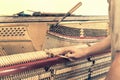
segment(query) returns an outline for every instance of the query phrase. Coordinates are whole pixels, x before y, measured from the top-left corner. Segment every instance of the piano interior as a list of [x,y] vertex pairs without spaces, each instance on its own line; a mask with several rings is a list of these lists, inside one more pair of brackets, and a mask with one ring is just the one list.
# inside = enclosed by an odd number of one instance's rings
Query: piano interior
[[103,54],[99,55],[87,56],[89,57],[79,59],[75,61],[69,61],[68,59],[57,56],[57,52],[53,55],[51,55],[45,52],[45,50],[54,50],[52,51],[60,50],[66,47],[70,46],[79,48],[88,47],[100,41],[108,35],[109,35],[109,31],[108,18],[105,16],[86,16],[88,17],[82,16],[84,17],[80,16],[69,17],[67,18],[56,27],[53,26],[60,17],[56,18],[52,16],[53,17],[0,17],[0,70],[0,80],[100,80],[104,79],[109,69],[111,62],[111,54],[110,50],[103,52]]

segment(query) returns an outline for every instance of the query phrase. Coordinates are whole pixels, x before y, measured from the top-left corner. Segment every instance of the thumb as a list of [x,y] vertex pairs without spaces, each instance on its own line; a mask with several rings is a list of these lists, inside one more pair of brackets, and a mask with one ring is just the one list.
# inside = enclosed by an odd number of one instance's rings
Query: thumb
[[75,57],[74,56],[76,55],[69,53],[65,55],[69,61],[75,61]]

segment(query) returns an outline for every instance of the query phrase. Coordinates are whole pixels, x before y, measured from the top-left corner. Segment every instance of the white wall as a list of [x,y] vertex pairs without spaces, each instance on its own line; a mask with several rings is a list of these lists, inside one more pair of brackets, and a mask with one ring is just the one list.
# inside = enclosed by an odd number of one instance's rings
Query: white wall
[[107,0],[0,0],[0,16],[5,15],[11,15],[18,12],[22,11],[31,10],[35,11],[48,12],[55,12],[66,13],[68,11],[75,5],[79,2],[81,1],[83,3],[81,7],[74,12],[74,14],[85,15],[106,15],[108,14],[107,10],[108,12],[108,5]]

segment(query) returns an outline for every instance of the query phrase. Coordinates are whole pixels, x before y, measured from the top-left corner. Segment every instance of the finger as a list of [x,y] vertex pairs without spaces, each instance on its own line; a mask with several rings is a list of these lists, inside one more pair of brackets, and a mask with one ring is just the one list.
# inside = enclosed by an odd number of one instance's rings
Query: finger
[[49,50],[47,49],[43,50],[47,53],[49,53]]
[[57,53],[60,55],[64,55],[68,53],[70,51],[61,51]]
[[65,56],[70,58],[74,57],[74,54],[69,52],[66,54],[65,55]]
[[70,51],[63,48],[55,48],[53,49],[47,49],[43,50],[47,53],[55,55],[53,56],[59,55],[63,55],[68,53]]
[[59,57],[64,58],[70,61],[75,61],[75,60],[66,56],[60,55],[59,56]]

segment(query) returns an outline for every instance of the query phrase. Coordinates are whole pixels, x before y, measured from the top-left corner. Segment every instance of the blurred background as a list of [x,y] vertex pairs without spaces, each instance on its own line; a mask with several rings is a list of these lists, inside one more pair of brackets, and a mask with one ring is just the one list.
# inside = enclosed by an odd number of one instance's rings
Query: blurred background
[[56,13],[54,12],[61,13],[65,13],[69,10],[79,2],[82,2],[83,3],[81,7],[74,12],[73,14],[80,15],[108,15],[108,5],[107,0],[0,0],[0,16],[5,16],[12,15],[19,12],[24,11],[27,13],[32,13],[32,11],[48,12],[52,12]]

